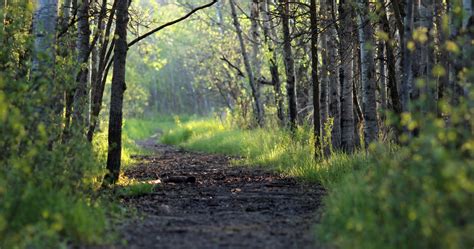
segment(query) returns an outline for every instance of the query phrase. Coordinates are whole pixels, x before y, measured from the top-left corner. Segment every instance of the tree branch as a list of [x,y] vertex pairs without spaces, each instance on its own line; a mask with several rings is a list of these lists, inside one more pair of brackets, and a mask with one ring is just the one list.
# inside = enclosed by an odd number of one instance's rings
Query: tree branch
[[172,21],[164,24],[140,36],[131,41],[128,45],[128,47],[130,47],[149,36],[169,26],[173,25],[182,21],[186,19],[198,11],[212,6],[213,5],[219,1],[217,0],[213,0],[213,1],[205,5],[203,5],[192,10],[187,14],[182,17]]
[[225,62],[232,68],[237,71],[238,76],[243,77],[245,77],[245,75],[238,66],[237,66],[233,64],[224,56],[223,55],[220,59]]

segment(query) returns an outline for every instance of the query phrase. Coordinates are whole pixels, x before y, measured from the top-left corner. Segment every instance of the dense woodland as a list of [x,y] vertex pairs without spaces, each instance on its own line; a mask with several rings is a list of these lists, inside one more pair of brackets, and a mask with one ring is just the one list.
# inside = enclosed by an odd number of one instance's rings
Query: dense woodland
[[[474,64],[474,22],[472,0],[201,0],[197,1],[175,0],[4,0],[0,9],[0,248],[55,248],[59,245],[99,244],[104,242],[104,233],[111,230],[109,191],[121,183],[121,172],[127,156],[126,147],[136,138],[125,132],[128,120],[156,124],[174,114],[183,141],[200,133],[181,123],[178,116],[205,117],[241,134],[256,131],[283,142],[269,145],[273,158],[285,154],[280,160],[283,165],[309,165],[304,169],[328,189],[327,211],[322,222],[323,237],[338,248],[471,248],[474,244],[474,215],[471,209],[474,204]],[[254,152],[232,153],[251,159],[249,163],[264,164],[257,145]],[[177,134],[176,130],[168,133],[164,140]],[[250,135],[238,143],[259,137]],[[388,229],[379,234],[380,226]]]

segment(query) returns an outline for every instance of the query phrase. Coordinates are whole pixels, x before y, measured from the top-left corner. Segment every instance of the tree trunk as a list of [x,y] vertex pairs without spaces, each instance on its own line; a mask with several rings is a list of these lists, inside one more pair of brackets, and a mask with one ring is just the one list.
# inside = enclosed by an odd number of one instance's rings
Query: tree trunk
[[[445,58],[449,58],[449,53],[445,49],[441,49],[437,55],[436,61],[446,70],[444,74],[439,75],[438,86],[437,90],[438,94],[437,99],[440,100],[446,97],[446,92],[448,89],[449,80],[448,77],[449,73],[446,73],[449,69],[449,60]],[[443,0],[435,0],[435,6],[436,10],[435,11],[437,31],[439,47],[443,45],[441,44],[445,44],[448,38],[449,34],[442,28],[443,16],[446,16],[447,10]],[[438,108],[438,116],[442,118],[442,114]]]
[[333,120],[333,124],[331,132],[331,140],[333,148],[340,149],[341,143],[341,105],[340,101],[341,97],[340,90],[340,85],[338,77],[338,73],[337,57],[338,51],[336,41],[335,18],[331,15],[332,9],[334,5],[332,0],[326,0],[326,6],[325,14],[328,18],[328,21],[326,25],[327,45],[328,60],[326,66],[326,72],[329,78],[329,115]]
[[129,19],[128,14],[128,0],[116,0],[117,2],[116,24],[115,33],[114,64],[113,71],[109,120],[108,145],[107,168],[108,172],[104,179],[106,184],[114,184],[119,178],[121,163],[122,137],[123,100],[124,92],[126,89],[125,79],[127,50],[128,50],[127,41],[127,24]]
[[[307,41],[306,37],[301,36],[295,39],[295,48],[294,53],[296,73],[297,82],[296,89],[297,108],[298,112],[297,118],[299,124],[304,124],[307,120],[309,112],[310,103],[309,102],[310,93],[309,92],[311,87],[310,84],[310,73],[309,71],[311,63],[310,60],[310,47]],[[296,24],[297,20],[293,19]]]
[[263,126],[263,112],[259,94],[258,89],[257,91],[256,81],[252,70],[250,61],[247,52],[243,37],[243,33],[241,27],[237,14],[235,5],[234,0],[230,0],[231,14],[232,14],[233,22],[239,40],[241,51],[245,66],[250,86],[252,91],[252,95],[254,100],[255,110],[255,115],[259,126]]
[[384,41],[380,40],[382,41],[378,41],[377,50],[377,56],[379,79],[378,83],[379,95],[379,99],[377,102],[381,104],[380,105],[379,109],[386,111],[387,104],[386,85],[386,63],[385,54]]
[[321,53],[322,63],[320,73],[321,77],[320,96],[321,121],[322,131],[322,136],[327,136],[324,129],[327,124],[328,120],[329,110],[329,100],[328,89],[329,83],[328,85],[329,78],[326,69],[328,57],[327,49],[327,37],[324,32],[321,37]]
[[80,134],[84,134],[86,129],[87,121],[86,123],[87,117],[86,112],[89,107],[88,94],[88,76],[89,72],[88,67],[90,42],[89,15],[89,0],[82,0],[79,7],[78,14],[78,30],[77,45],[79,69],[77,77],[77,82],[74,95],[73,116],[72,126]]
[[317,7],[316,0],[310,0],[310,12],[311,34],[311,72],[312,80],[313,102],[313,111],[314,109],[313,117],[314,139],[315,159],[321,156],[321,150],[320,152],[321,144],[321,123],[320,100],[319,78],[318,71],[318,30],[317,23],[318,25]]
[[[261,76],[261,70],[262,64],[260,56],[260,45],[261,41],[259,29],[259,20],[260,16],[259,9],[259,0],[252,0],[250,7],[251,11],[250,19],[251,21],[250,35],[252,46],[251,60],[254,70],[254,78],[258,80]],[[264,109],[263,104],[261,100],[261,87],[259,83],[255,83],[255,91],[256,99],[260,99],[257,103],[259,104],[258,110],[261,110],[257,114],[257,119],[260,126],[264,126]]]
[[[402,107],[400,102],[400,98],[398,90],[397,76],[396,67],[396,61],[394,49],[392,42],[395,38],[393,37],[388,18],[386,8],[381,8],[380,21],[381,21],[382,29],[388,36],[388,40],[384,41],[385,47],[385,51],[387,59],[387,65],[388,79],[387,86],[389,93],[391,101],[391,108],[394,113],[398,116],[402,113]],[[385,6],[385,2],[383,0],[379,0],[380,6]]]
[[376,141],[378,134],[377,112],[376,107],[376,87],[375,70],[374,51],[373,47],[374,45],[373,28],[368,18],[368,14],[369,4],[368,0],[359,0],[358,4],[359,6],[358,18],[359,32],[359,38],[361,62],[361,78],[363,91],[362,96],[362,108],[364,119],[364,140],[366,145]]
[[341,97],[341,147],[343,151],[348,152],[354,151],[354,117],[353,94],[353,74],[352,41],[352,37],[353,21],[351,13],[352,11],[351,5],[344,0],[339,1],[339,16],[341,20],[341,24],[339,28],[339,50],[342,66],[340,67]]
[[[38,107],[39,117],[39,121],[44,123],[48,128],[48,126],[60,124],[60,122],[56,122],[55,118],[57,118],[54,112],[60,109],[58,99],[50,96],[57,96],[56,86],[54,82],[54,78],[55,56],[56,26],[58,15],[57,10],[58,4],[57,0],[38,0],[34,14],[33,21],[33,33],[34,41],[32,55],[31,77],[35,90],[33,94],[39,94],[34,97],[40,99],[41,103]],[[56,139],[59,135],[51,133],[49,138],[50,142]],[[38,124],[34,123],[33,126]]]
[[261,13],[264,15],[263,28],[265,39],[268,49],[272,56],[269,62],[269,69],[271,74],[272,80],[272,84],[274,88],[275,96],[275,100],[277,108],[277,116],[280,122],[280,125],[284,126],[285,120],[283,96],[281,90],[281,82],[279,73],[278,60],[278,52],[275,46],[274,41],[277,37],[276,36],[275,25],[273,24],[273,20],[270,15],[270,4],[271,0],[263,0]]
[[286,71],[287,81],[287,86],[286,84],[287,91],[289,114],[289,124],[290,130],[294,132],[296,130],[297,108],[296,92],[295,88],[296,84],[296,79],[294,61],[291,44],[291,37],[289,23],[290,7],[289,0],[280,0],[280,13],[282,22],[283,34],[283,52]]
[[[101,11],[99,23],[100,27],[99,31],[100,33],[98,40],[99,46],[99,60],[97,80],[96,82],[92,83],[94,86],[91,90],[91,111],[90,124],[88,130],[87,137],[89,141],[92,141],[96,128],[98,122],[99,116],[101,109],[104,90],[107,77],[107,73],[111,65],[108,62],[113,50],[115,43],[115,39],[111,39],[110,34],[112,29],[112,25],[118,1],[114,1],[106,25],[105,23],[105,19],[107,12],[107,0],[103,0]],[[109,46],[109,40],[111,41]]]
[[55,64],[55,51],[56,25],[58,16],[57,9],[58,4],[57,0],[38,0],[37,3],[33,19],[33,28],[34,42],[32,66],[32,72],[33,78],[42,78],[46,80],[52,80],[52,70]]
[[410,97],[412,88],[413,75],[412,70],[412,54],[408,47],[409,43],[412,37],[413,24],[414,20],[413,14],[414,10],[414,0],[407,0],[405,8],[406,8],[406,13],[404,25],[404,38],[402,42],[402,73],[401,92],[401,96],[402,112],[408,112],[409,110]]

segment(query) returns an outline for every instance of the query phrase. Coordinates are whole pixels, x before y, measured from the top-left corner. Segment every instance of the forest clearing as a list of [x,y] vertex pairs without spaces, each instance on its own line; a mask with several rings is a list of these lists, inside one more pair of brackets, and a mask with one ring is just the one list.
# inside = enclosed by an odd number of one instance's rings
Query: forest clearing
[[474,22],[472,0],[73,0],[3,0],[0,9],[0,249],[98,248],[374,248],[474,248],[474,51]]

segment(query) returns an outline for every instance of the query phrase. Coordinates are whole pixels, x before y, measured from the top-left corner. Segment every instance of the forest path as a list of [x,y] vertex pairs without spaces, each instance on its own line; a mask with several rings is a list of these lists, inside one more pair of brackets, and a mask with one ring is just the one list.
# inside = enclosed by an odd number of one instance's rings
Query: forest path
[[135,207],[143,216],[127,221],[122,228],[123,237],[128,243],[122,248],[204,248],[208,249],[219,248],[316,248],[315,235],[312,228],[317,221],[317,211],[320,206],[324,190],[321,186],[304,184],[260,168],[229,165],[232,158],[225,156],[185,151],[175,147],[155,143],[156,139],[140,142],[143,147],[153,151],[152,155],[137,156],[138,165],[124,172],[128,177],[143,180],[161,179],[162,183],[158,184],[153,193],[137,197],[127,197],[124,202]]

